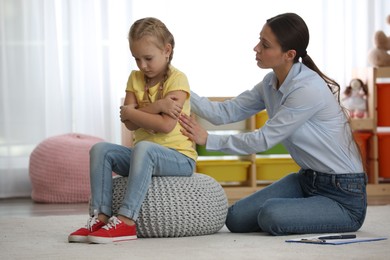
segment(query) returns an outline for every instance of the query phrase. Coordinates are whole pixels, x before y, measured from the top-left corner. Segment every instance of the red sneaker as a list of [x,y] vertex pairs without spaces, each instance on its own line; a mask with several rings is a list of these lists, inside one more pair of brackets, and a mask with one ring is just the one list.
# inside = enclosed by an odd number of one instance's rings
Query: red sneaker
[[97,216],[93,216],[95,217],[91,217],[88,219],[86,227],[82,228],[79,229],[72,233],[68,236],[68,241],[71,242],[78,242],[85,243],[89,242],[88,240],[88,236],[89,234],[98,230],[105,225],[105,223],[97,219]]
[[94,232],[89,234],[88,237],[89,242],[94,243],[105,243],[118,242],[132,240],[137,239],[136,230],[136,225],[129,226],[114,216],[110,218],[109,223],[98,230]]

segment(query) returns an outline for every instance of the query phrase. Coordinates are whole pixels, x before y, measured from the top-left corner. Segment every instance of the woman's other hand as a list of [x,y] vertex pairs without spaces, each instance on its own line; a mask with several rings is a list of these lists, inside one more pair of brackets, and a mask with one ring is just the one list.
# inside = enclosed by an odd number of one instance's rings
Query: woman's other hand
[[208,132],[198,124],[198,123],[194,118],[189,116],[185,114],[181,114],[179,118],[179,121],[182,127],[181,132],[195,142],[196,144],[201,145],[205,145],[207,141],[208,136]]

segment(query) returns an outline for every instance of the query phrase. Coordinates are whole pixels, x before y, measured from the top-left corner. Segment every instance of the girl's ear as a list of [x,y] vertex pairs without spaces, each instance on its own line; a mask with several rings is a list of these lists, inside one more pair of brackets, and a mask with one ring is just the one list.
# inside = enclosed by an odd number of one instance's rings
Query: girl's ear
[[167,56],[165,57],[169,57],[171,55],[172,51],[172,45],[168,43],[168,44],[165,45],[164,54]]
[[294,50],[289,50],[286,52],[286,56],[288,60],[292,60],[293,61],[296,55],[296,51]]

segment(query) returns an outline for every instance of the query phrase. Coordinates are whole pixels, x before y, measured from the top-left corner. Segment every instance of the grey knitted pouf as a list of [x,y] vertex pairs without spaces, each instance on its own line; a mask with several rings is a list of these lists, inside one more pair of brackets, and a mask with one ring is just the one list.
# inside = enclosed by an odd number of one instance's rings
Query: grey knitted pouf
[[[209,176],[202,174],[196,173],[189,177],[153,177],[145,199],[142,205],[137,222],[137,237],[177,237],[194,236],[212,234],[218,232],[224,225],[227,213],[228,203],[226,195],[220,184],[214,179]],[[113,181],[113,214],[117,213],[121,204],[126,189],[127,177],[116,177]]]

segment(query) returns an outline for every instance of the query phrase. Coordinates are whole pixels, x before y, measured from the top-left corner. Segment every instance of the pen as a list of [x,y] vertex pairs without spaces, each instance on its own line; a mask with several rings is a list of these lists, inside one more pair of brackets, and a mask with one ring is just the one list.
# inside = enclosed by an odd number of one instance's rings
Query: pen
[[323,240],[340,239],[352,239],[356,238],[356,235],[354,234],[347,234],[343,235],[333,235],[318,237],[318,239]]

